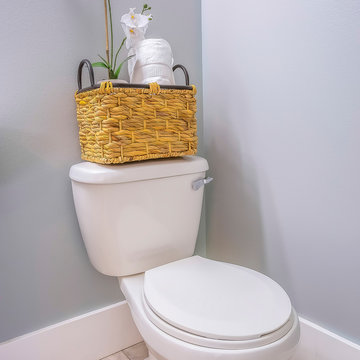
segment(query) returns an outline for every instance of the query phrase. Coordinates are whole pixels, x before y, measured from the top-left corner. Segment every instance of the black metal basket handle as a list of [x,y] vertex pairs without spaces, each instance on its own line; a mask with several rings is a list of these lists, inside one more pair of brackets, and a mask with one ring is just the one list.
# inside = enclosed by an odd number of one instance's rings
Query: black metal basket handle
[[[82,70],[85,64],[88,69],[91,86],[93,88],[95,85],[93,68],[91,62],[87,59],[83,59],[80,63],[78,69],[77,75],[78,91],[82,90]],[[186,86],[189,86],[189,75],[187,70],[184,65],[178,64],[174,66],[173,66],[172,70],[174,71],[179,68],[184,72]]]
[[183,71],[185,76],[185,81],[187,87],[189,84],[189,75],[187,70],[183,65],[179,64],[175,65],[174,65],[172,69],[174,71],[179,68]]
[[80,63],[78,69],[77,76],[78,90],[81,90],[82,88],[82,70],[84,65],[86,65],[88,69],[91,86],[92,87],[94,87],[95,82],[94,79],[94,73],[93,68],[91,62],[87,59],[83,59]]

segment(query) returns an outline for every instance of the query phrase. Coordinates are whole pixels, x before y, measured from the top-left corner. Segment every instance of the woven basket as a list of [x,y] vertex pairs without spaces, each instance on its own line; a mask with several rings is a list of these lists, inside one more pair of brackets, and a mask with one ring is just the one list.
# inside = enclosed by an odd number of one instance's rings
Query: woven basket
[[[79,89],[75,95],[77,106],[77,118],[79,129],[79,137],[81,148],[81,159],[102,164],[113,164],[150,159],[176,157],[195,154],[197,149],[197,136],[195,86],[189,86],[187,70],[181,65],[174,66],[173,70],[180,68],[185,72],[186,86],[159,86],[156,82],[149,85],[119,84],[113,84],[109,81],[103,82],[99,85],[94,85],[94,75],[91,63],[87,60],[83,60],[79,65],[78,74],[78,83]],[[81,75],[84,64],[88,67],[91,85],[90,87],[82,89]]]

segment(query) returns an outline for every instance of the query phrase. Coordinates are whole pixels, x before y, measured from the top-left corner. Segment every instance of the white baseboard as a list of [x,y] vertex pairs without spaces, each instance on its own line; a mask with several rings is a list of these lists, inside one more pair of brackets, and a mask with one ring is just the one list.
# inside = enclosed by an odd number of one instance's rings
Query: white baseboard
[[127,302],[123,301],[101,309],[76,317],[8,341],[0,344],[0,360],[20,360],[24,359],[31,360],[97,360],[142,341],[142,339],[134,323]]
[[360,346],[325,329],[305,319],[300,318],[301,332],[301,336],[299,345],[297,351],[292,360],[360,360]]
[[[127,303],[124,301],[42,329],[8,341],[0,344],[0,360],[20,360],[24,359],[31,360],[97,360],[142,341],[141,337],[134,323]],[[360,360],[360,346],[345,339],[305,319],[300,318],[301,330],[301,339],[297,351],[292,360]]]

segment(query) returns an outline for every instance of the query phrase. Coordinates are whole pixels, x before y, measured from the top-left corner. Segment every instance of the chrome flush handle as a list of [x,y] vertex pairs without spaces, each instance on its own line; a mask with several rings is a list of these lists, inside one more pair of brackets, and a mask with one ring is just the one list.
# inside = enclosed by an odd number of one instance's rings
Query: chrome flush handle
[[201,179],[196,180],[192,182],[192,189],[194,190],[198,190],[203,186],[209,183],[214,180],[212,179],[214,178],[208,177],[207,178]]

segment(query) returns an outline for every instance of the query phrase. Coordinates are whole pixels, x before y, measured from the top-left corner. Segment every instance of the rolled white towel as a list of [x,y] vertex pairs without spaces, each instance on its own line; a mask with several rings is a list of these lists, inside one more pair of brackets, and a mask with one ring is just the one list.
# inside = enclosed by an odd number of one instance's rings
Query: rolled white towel
[[131,79],[131,83],[148,84],[152,82],[156,82],[160,85],[174,85],[175,83],[173,72],[171,67],[163,64],[154,64],[140,65],[136,63]]
[[163,39],[146,39],[137,43],[136,46],[129,51],[129,55],[135,54],[134,58],[130,59],[128,66],[130,78],[130,82],[135,83],[147,83],[156,81],[161,85],[174,85],[175,82],[172,70],[173,62],[174,62],[171,48],[168,42]]
[[136,59],[141,65],[145,65],[153,63],[160,63],[164,64],[168,66],[172,66],[174,62],[171,48],[169,44],[166,40],[162,39],[146,39],[136,44],[135,50],[136,54]]

